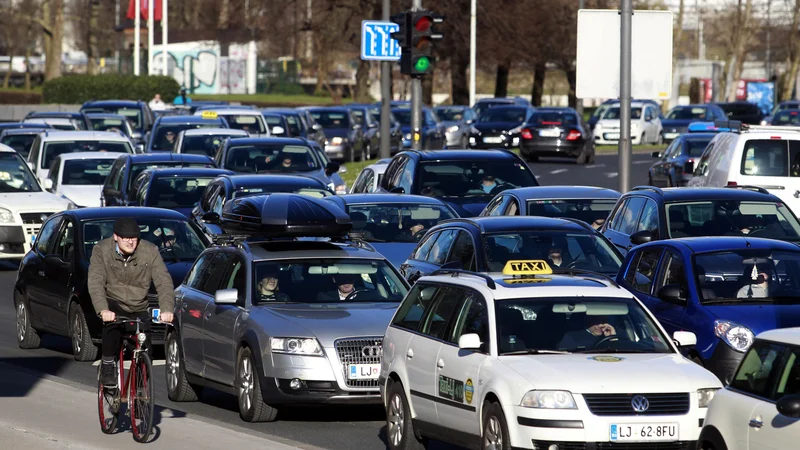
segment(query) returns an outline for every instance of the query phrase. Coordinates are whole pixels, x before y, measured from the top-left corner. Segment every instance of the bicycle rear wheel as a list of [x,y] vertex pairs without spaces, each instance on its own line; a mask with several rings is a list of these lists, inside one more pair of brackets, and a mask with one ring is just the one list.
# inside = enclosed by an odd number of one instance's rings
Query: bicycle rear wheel
[[103,386],[100,375],[100,370],[98,368],[98,415],[102,433],[111,434],[115,432],[117,428],[119,405],[119,389],[107,389]]
[[152,432],[154,412],[154,390],[152,380],[152,364],[150,358],[145,351],[138,352],[131,370],[133,370],[133,381],[131,385],[128,403],[130,410],[131,426],[133,434],[134,440],[138,442],[147,442]]

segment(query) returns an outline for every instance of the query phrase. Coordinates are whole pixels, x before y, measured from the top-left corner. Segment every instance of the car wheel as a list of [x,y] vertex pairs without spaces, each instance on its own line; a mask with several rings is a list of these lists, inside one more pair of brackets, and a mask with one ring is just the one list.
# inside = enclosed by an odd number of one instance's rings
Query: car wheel
[[655,143],[655,145],[659,145],[657,146],[663,145],[663,137],[662,133],[658,133],[657,136]]
[[494,402],[488,403],[487,401],[484,405],[483,433],[481,449],[486,450],[510,450],[510,446],[508,429],[504,414],[499,404]]
[[264,403],[261,390],[259,372],[256,367],[255,361],[251,351],[248,347],[244,347],[240,350],[238,359],[236,384],[237,394],[240,416],[245,422],[271,422],[275,420],[277,415],[278,410]]
[[387,389],[386,419],[387,421],[386,436],[389,450],[420,450],[425,448],[425,444],[416,438],[414,431],[412,419],[406,396],[401,383],[390,380]]
[[97,357],[98,347],[93,343],[83,311],[78,302],[73,302],[70,306],[69,323],[69,327],[72,344],[73,356],[76,361],[94,361]]
[[587,155],[585,150],[585,148],[577,158],[575,163],[581,165],[586,164],[587,160]]
[[180,349],[176,332],[172,332],[168,334],[164,347],[165,349],[165,367],[166,383],[169,399],[176,402],[184,402],[197,401],[199,396],[202,391],[202,387],[194,385],[188,382],[186,375],[183,357]]
[[29,311],[25,302],[22,299],[18,299],[16,306],[17,334],[18,346],[23,349],[34,349],[39,348],[41,341],[41,337],[37,331],[33,329],[30,320]]

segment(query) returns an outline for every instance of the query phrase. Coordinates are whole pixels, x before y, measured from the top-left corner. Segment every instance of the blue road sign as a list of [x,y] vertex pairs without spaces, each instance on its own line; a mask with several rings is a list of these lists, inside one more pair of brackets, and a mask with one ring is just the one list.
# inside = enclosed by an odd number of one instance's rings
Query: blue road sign
[[362,21],[361,46],[361,60],[397,61],[401,59],[401,49],[397,41],[391,38],[390,34],[399,30],[399,26],[393,22],[383,21]]

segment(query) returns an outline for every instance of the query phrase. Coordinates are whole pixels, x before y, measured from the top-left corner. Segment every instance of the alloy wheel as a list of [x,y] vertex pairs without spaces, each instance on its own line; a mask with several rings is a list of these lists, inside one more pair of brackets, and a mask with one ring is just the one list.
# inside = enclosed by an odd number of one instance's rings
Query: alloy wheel
[[252,395],[253,397],[253,373],[251,361],[249,357],[244,357],[241,362],[239,372],[239,400],[242,410],[248,411],[252,408],[253,402]]
[[404,408],[403,401],[400,395],[395,394],[391,399],[389,405],[389,409],[387,418],[388,426],[388,436],[393,446],[398,447],[403,439],[404,429]]
[[489,450],[502,450],[503,446],[503,440],[502,429],[496,415],[489,418],[486,429],[484,432],[484,449]]

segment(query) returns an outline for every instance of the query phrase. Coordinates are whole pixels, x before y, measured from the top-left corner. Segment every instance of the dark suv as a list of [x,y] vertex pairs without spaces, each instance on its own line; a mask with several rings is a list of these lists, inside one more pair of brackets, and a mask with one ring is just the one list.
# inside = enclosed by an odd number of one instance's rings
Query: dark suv
[[758,187],[738,186],[723,188],[670,188],[664,189],[648,186],[640,186],[623,195],[619,200],[600,231],[625,254],[634,246],[655,240],[685,237],[724,236],[746,236],[768,238],[794,242],[800,241],[800,224],[790,209],[777,197]]

